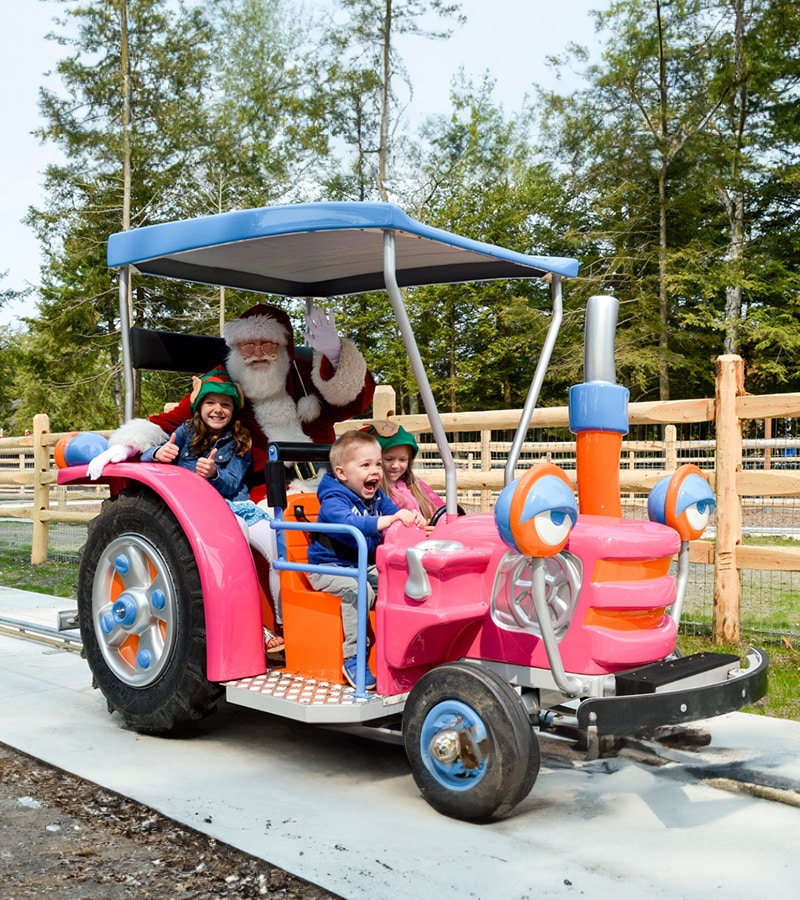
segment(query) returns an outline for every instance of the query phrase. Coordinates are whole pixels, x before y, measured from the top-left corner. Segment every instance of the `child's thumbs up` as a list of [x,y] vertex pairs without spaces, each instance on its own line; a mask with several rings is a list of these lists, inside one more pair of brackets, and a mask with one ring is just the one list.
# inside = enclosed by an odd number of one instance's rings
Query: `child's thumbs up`
[[197,473],[207,479],[212,479],[216,477],[218,472],[215,462],[215,458],[219,448],[213,447],[210,452],[208,457],[198,459],[197,466]]
[[176,438],[175,433],[170,435],[168,442],[159,448],[153,456],[160,462],[168,463],[172,462],[179,456],[179,448],[176,443]]

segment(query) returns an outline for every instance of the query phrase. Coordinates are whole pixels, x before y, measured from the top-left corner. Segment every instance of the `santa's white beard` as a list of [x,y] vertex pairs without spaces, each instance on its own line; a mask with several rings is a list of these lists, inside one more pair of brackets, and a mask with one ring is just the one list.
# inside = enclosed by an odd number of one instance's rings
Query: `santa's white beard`
[[289,353],[282,347],[269,365],[247,363],[235,347],[228,354],[227,369],[232,378],[240,384],[245,397],[250,403],[255,418],[265,435],[272,441],[285,441],[306,442],[310,440],[302,429],[295,402],[289,395],[286,388],[286,381],[290,366]]
[[283,347],[267,366],[262,361],[263,357],[252,357],[253,362],[248,363],[234,347],[228,352],[227,369],[232,378],[240,384],[245,396],[253,403],[286,393],[286,381],[290,364],[288,353]]

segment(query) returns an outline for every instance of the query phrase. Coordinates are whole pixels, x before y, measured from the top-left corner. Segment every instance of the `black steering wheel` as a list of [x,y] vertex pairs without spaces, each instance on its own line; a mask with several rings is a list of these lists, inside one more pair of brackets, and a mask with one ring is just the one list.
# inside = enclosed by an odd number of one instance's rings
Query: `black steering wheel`
[[[430,520],[429,524],[431,527],[436,525],[446,512],[446,506],[442,506],[435,511]],[[462,516],[466,515],[465,510],[458,504],[457,509],[458,516]]]

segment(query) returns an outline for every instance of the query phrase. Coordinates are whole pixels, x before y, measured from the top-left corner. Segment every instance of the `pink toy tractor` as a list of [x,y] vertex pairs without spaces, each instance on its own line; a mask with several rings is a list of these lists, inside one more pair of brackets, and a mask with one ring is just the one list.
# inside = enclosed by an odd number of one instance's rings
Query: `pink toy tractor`
[[[649,497],[650,522],[623,518],[619,490],[619,453],[627,422],[627,390],[615,382],[614,356],[617,304],[612,297],[592,297],[587,308],[584,381],[569,392],[570,426],[577,439],[577,494],[565,473],[549,463],[517,472],[519,458],[560,326],[562,279],[578,272],[576,260],[525,255],[421,225],[390,204],[332,203],[267,208],[152,226],[111,236],[108,263],[120,269],[123,323],[130,272],[182,279],[293,297],[332,297],[369,290],[387,290],[444,467],[447,501],[431,532],[393,525],[378,551],[379,591],[373,612],[366,609],[366,545],[349,573],[359,583],[359,669],[354,690],[341,675],[341,620],[338,598],[311,589],[306,549],[310,532],[344,528],[317,523],[315,493],[286,494],[286,463],[325,463],[327,446],[271,444],[265,476],[279,544],[285,665],[267,665],[262,628],[273,624],[266,586],[267,562],[254,557],[224,500],[205,481],[177,467],[131,462],[110,463],[102,473],[112,495],[90,527],[78,582],[78,613],[85,652],[97,686],[128,725],[146,733],[168,733],[212,712],[217,699],[300,721],[354,730],[403,743],[420,793],[435,809],[449,816],[480,822],[507,815],[530,792],[541,764],[537,733],[569,734],[594,757],[621,737],[715,716],[751,704],[766,693],[768,662],[762,651],[751,649],[744,664],[735,655],[679,655],[676,637],[688,576],[688,542],[701,534],[714,507],[713,495],[700,470],[688,465],[662,480]],[[456,468],[399,289],[465,280],[547,278],[551,281],[552,317],[505,470],[505,484],[493,513],[459,516]],[[86,462],[72,457],[59,474],[60,484],[87,481]],[[378,690],[365,691],[367,631]],[[127,384],[132,384],[131,333],[123,324]],[[160,335],[161,344],[180,352],[179,336]]]

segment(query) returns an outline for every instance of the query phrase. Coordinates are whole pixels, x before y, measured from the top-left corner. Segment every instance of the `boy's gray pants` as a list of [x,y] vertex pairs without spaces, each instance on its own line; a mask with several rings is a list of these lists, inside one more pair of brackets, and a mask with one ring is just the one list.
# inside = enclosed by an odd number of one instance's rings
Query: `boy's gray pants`
[[[341,613],[344,636],[343,647],[343,655],[346,660],[356,655],[357,645],[358,586],[356,577],[313,573],[308,573],[308,579],[314,589],[327,592],[341,597]],[[377,567],[372,565],[367,567],[367,590],[368,606],[370,610],[374,605],[378,583]]]

